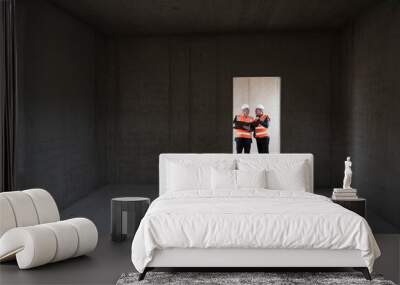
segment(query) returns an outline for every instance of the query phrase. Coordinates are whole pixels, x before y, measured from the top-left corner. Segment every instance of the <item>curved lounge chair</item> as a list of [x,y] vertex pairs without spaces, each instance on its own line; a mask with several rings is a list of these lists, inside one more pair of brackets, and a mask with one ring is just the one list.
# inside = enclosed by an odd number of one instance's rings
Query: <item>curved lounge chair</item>
[[97,244],[98,238],[98,233],[95,225],[89,220],[85,218],[77,218],[61,221],[57,206],[51,195],[46,191],[42,189],[32,189],[23,191],[4,192],[0,193],[0,262],[16,259],[20,269],[27,269],[62,260],[86,254],[94,250]]

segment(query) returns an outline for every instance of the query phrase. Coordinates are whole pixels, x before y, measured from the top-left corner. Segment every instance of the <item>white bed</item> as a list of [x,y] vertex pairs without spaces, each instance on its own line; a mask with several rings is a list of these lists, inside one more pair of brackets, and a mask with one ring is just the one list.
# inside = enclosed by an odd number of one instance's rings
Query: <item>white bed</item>
[[[142,279],[147,270],[156,267],[305,267],[349,267],[360,268],[368,279],[374,260],[379,256],[380,252],[368,224],[362,217],[331,202],[328,198],[313,194],[313,156],[309,154],[280,154],[260,155],[214,154],[161,154],[159,165],[159,187],[160,197],[154,201],[141,223],[132,244],[132,260]],[[235,182],[239,183],[239,170],[243,174],[256,172],[260,165],[268,170],[265,179],[272,182],[277,176],[282,184],[275,182],[273,191],[268,185],[262,188],[237,188],[224,187],[216,189],[215,180],[210,189],[202,184],[196,189],[185,189],[184,184],[204,177],[192,177],[184,170],[193,166],[206,169],[210,166],[216,171],[235,173]],[[177,165],[184,166],[173,173],[171,169]],[[276,189],[290,186],[294,189]],[[211,179],[218,179],[216,173]],[[182,183],[175,182],[182,179]]]

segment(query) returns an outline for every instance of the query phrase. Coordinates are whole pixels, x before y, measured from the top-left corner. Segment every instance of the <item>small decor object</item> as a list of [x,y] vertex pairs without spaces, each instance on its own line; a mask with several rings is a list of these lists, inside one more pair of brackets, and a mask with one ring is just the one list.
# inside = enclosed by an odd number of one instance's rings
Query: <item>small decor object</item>
[[134,235],[139,226],[141,220],[144,216],[150,204],[150,199],[142,197],[119,197],[111,199],[111,236],[113,241],[122,241],[128,238],[133,238]]
[[357,199],[357,189],[355,189],[351,187],[352,175],[352,168],[351,170],[352,163],[350,157],[347,157],[346,161],[344,162],[345,166],[344,176],[343,183],[343,188],[334,188],[334,190],[332,195],[332,199],[337,200],[346,200]]
[[357,189],[351,188],[353,189],[346,189],[338,188],[334,188],[332,196],[332,199],[337,200],[349,200],[356,199],[358,198],[357,193]]
[[351,188],[352,172],[352,168],[351,170],[352,163],[349,156],[346,160],[344,163],[345,163],[345,169],[344,174],[345,174],[343,182],[343,189],[353,189]]

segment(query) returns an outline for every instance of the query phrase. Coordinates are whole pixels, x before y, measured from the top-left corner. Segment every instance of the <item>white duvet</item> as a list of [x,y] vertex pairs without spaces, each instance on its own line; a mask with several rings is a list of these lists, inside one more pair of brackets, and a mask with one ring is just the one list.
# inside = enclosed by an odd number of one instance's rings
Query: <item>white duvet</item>
[[144,217],[134,238],[132,246],[132,261],[137,270],[141,273],[151,260],[155,249],[176,248],[245,248],[338,249],[359,249],[367,266],[371,272],[374,261],[380,255],[380,251],[373,236],[369,226],[364,218],[332,202],[327,197],[304,192],[251,189],[236,191],[221,191],[214,193],[191,191],[172,192],[162,195],[154,201]]

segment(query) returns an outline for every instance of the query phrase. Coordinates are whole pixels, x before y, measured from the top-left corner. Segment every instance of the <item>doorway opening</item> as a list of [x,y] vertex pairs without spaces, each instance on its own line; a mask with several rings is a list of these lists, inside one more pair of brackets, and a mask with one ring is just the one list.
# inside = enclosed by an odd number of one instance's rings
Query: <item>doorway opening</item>
[[[255,110],[257,105],[262,104],[264,107],[264,112],[270,119],[268,128],[269,140],[269,153],[280,153],[280,134],[281,88],[281,77],[233,77],[233,112],[234,116],[241,114],[241,105],[248,104],[250,108],[250,116],[256,118]],[[256,141],[252,133],[252,143],[250,153],[258,153]],[[233,153],[236,153],[235,128],[233,131]]]

